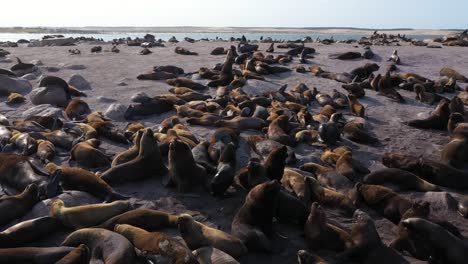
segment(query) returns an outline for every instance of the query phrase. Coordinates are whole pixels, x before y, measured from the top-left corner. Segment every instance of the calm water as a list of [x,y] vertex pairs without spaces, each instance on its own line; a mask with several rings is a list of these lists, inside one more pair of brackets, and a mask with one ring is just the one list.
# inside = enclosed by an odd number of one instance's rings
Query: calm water
[[[306,37],[311,37],[315,40],[318,36],[322,39],[329,38],[333,36],[335,40],[354,39],[359,39],[364,36],[368,36],[370,34],[323,34],[291,33],[263,32],[255,33],[251,32],[245,33],[240,32],[236,33],[230,32],[229,33],[223,32],[221,33],[150,33],[156,36],[157,39],[167,40],[173,36],[175,36],[178,40],[182,40],[186,37],[192,38],[197,40],[203,38],[214,39],[217,37],[227,40],[231,37],[239,38],[244,35],[251,40],[258,40],[263,36],[264,38],[269,37],[275,40],[297,40]],[[142,38],[146,33],[106,33],[104,34],[61,34],[67,37],[78,37],[82,36],[89,37],[101,38],[107,41],[111,41],[114,39],[131,37],[132,39],[138,37]],[[20,39],[32,40],[33,39],[41,39],[46,34],[14,33],[0,33],[0,42],[5,41],[11,41],[15,42]],[[437,36],[431,35],[410,35],[406,36],[418,39],[433,38]]]

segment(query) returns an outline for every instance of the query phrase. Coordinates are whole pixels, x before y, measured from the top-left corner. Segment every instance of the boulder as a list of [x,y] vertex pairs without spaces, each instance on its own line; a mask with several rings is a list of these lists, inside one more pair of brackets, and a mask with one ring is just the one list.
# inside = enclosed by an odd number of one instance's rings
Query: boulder
[[27,94],[28,93],[32,90],[32,86],[28,80],[25,80],[20,78],[3,75],[0,74],[0,94],[3,95],[8,95],[11,93]]
[[125,119],[124,116],[125,113],[128,107],[122,104],[116,103],[115,104],[111,104],[105,112],[104,114],[108,117],[114,120],[121,120]]
[[56,38],[44,39],[40,41],[40,45],[45,46],[73,46],[75,42],[75,40],[74,39],[70,37],[71,38]]
[[49,104],[43,104],[41,105],[33,106],[22,113],[22,117],[26,119],[27,118],[34,116],[46,116],[63,118],[64,117],[63,110],[59,108],[57,108]]
[[75,74],[71,76],[68,82],[68,84],[80,90],[89,90],[91,89],[91,85],[90,84],[85,78],[78,74]]
[[144,103],[150,101],[151,99],[146,93],[142,92],[139,92],[131,96],[131,101],[137,103]]
[[49,85],[46,87],[40,87],[32,90],[30,94],[30,98],[31,102],[35,105],[48,104],[57,106],[62,107],[66,107],[68,103],[67,94],[64,88],[60,86],[56,85]]

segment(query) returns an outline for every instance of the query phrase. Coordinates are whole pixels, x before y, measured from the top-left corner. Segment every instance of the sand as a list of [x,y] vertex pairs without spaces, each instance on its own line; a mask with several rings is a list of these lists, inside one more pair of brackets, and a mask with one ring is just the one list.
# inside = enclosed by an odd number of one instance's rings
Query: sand
[[[201,56],[183,56],[174,53],[175,45],[170,45],[166,48],[152,48],[153,54],[145,56],[137,55],[141,48],[135,47],[119,46],[120,54],[109,53],[111,45],[103,45],[104,52],[97,54],[91,54],[89,45],[78,46],[83,55],[73,56],[68,54],[69,47],[9,48],[12,56],[20,57],[23,61],[40,60],[45,64],[40,67],[44,74],[51,74],[68,80],[72,74],[80,74],[91,83],[92,89],[85,91],[88,96],[85,100],[94,111],[105,111],[110,104],[97,101],[97,96],[106,96],[126,105],[130,104],[130,97],[136,92],[144,92],[151,96],[167,93],[170,87],[163,81],[138,81],[136,76],[158,65],[173,65],[181,67],[187,72],[197,71],[199,67],[211,67],[224,61],[224,56],[213,56],[208,53],[217,46],[229,47],[231,43],[198,42],[193,44],[182,42],[177,45],[199,53]],[[434,108],[414,100],[415,95],[409,92],[400,91],[408,103],[399,104],[377,95],[374,91],[366,90],[366,97],[359,100],[366,106],[366,114],[371,131],[383,142],[383,146],[373,147],[347,142],[354,150],[354,157],[373,170],[384,167],[379,160],[384,153],[401,152],[439,159],[441,149],[448,141],[448,134],[444,132],[418,130],[403,125],[402,121],[428,115]],[[145,201],[141,202],[144,206],[161,208],[178,213],[187,210],[197,215],[197,219],[226,231],[230,231],[230,224],[235,213],[242,203],[245,194],[238,193],[223,199],[215,198],[206,193],[195,193],[191,195],[181,195],[172,190],[162,187],[158,180],[149,180],[142,182],[125,184],[116,188],[119,192]],[[398,50],[403,63],[399,68],[404,72],[413,72],[431,79],[438,79],[440,69],[447,66],[458,70],[463,74],[468,75],[468,53],[465,48],[453,47],[445,47],[441,49],[429,49],[424,47],[402,46]],[[275,239],[276,252],[270,255],[251,253],[240,259],[241,263],[295,263],[297,250],[306,248],[301,227],[277,222],[274,227],[284,238]],[[344,51],[362,51],[362,48],[347,44],[337,44],[329,46],[318,44],[306,44],[318,50],[315,58],[310,60],[311,64],[320,65],[325,71],[344,72],[365,64],[368,60],[339,61],[329,59],[328,54]],[[455,224],[464,235],[468,235],[468,222],[447,206],[445,196],[447,192],[453,195],[467,194],[447,189],[445,193],[403,193],[404,196],[433,201],[433,214]],[[293,72],[274,76],[267,76],[268,82],[262,85],[287,84],[292,87],[301,82],[328,93],[335,89],[345,93],[338,82],[315,77],[308,73],[304,74]],[[380,235],[385,243],[389,243],[396,235],[396,226],[376,214],[372,214]],[[305,162],[318,160],[322,150],[309,146],[299,145],[296,150],[299,161],[298,166]],[[380,73],[384,72],[388,64],[387,60],[395,47],[376,46],[371,48],[378,55],[370,62],[377,62],[381,66]],[[23,111],[33,106],[29,101],[17,107],[12,108],[0,102],[0,112],[10,118],[20,118]],[[239,167],[246,165],[250,154],[243,139],[238,153]],[[69,65],[78,64],[86,66],[85,70],[72,70],[62,69],[55,73],[47,73],[46,67],[60,67],[61,64]],[[43,240],[35,245],[51,246],[60,244],[66,234],[57,234]],[[332,221],[349,230],[353,220],[327,212]],[[175,113],[171,112],[160,116],[152,116],[141,120],[148,126],[156,126],[165,118]],[[205,139],[214,129],[199,126],[189,128],[201,139]],[[118,145],[104,140],[103,148],[109,153],[118,153],[126,148],[122,145]],[[30,219],[38,212],[45,212],[46,201],[34,212],[23,219]],[[320,255],[332,260],[335,252],[318,251]],[[10,68],[14,63],[0,63],[0,68]],[[312,113],[319,111],[319,106],[315,103],[311,108]],[[79,198],[78,203],[86,203],[93,199]],[[270,44],[260,44],[260,50],[264,51]],[[66,157],[59,157],[54,161],[61,163],[65,161]],[[256,133],[249,131],[242,134],[243,138]],[[115,123],[123,127],[127,124],[124,120]],[[123,80],[128,86],[117,86]],[[37,87],[38,81],[32,81],[33,87]],[[298,64],[296,59],[290,67]],[[4,102],[7,98],[1,97],[0,101]],[[277,54],[285,51],[276,49]],[[445,94],[448,98],[454,94]],[[172,229],[171,234],[178,235]]]

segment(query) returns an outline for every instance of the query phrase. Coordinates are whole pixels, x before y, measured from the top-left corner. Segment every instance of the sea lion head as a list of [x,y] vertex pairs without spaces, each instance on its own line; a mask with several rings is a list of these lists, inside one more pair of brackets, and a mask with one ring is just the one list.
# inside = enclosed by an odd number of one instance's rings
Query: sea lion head
[[180,214],[178,217],[177,223],[179,227],[189,227],[193,222],[194,221],[192,216],[188,214]]

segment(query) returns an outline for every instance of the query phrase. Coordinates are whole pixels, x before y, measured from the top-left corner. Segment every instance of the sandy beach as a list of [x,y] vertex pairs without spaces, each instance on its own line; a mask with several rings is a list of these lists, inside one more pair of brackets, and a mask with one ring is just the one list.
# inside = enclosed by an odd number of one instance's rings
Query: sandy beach
[[[130,97],[136,93],[144,92],[150,96],[167,94],[170,87],[165,81],[143,81],[136,78],[139,74],[152,70],[153,66],[173,65],[183,68],[186,73],[196,72],[201,67],[211,67],[224,61],[225,56],[214,56],[209,53],[216,47],[230,48],[231,42],[181,42],[176,44],[167,43],[166,48],[151,48],[152,54],[143,56],[138,54],[142,48],[119,45],[120,53],[112,53],[110,44],[102,45],[104,51],[95,55],[90,52],[92,45],[80,45],[73,48],[81,49],[81,55],[68,55],[69,47],[7,48],[13,61],[8,63],[0,61],[0,68],[8,69],[15,64],[15,56],[26,62],[40,60],[44,64],[38,67],[43,75],[53,75],[68,80],[74,73],[83,76],[91,85],[92,90],[86,90],[87,97],[83,98],[89,105],[92,111],[106,111],[110,104],[99,100],[100,95],[127,106],[132,104]],[[366,107],[366,119],[370,130],[382,142],[381,146],[374,147],[347,141],[343,144],[353,148],[353,157],[361,162],[372,171],[383,168],[381,161],[382,154],[400,152],[439,160],[441,150],[450,140],[446,131],[422,130],[406,126],[401,122],[427,116],[435,107],[415,101],[415,93],[399,90],[407,103],[400,104],[378,95],[376,91],[366,90],[366,96],[358,100]],[[329,59],[330,54],[349,51],[363,52],[363,48],[354,44],[340,44],[326,45],[307,42],[306,46],[315,48],[317,52],[306,67],[317,65],[326,71],[339,72],[348,72],[369,62],[377,63],[380,67],[379,73],[385,74],[390,56],[395,48],[402,60],[399,71],[415,73],[433,80],[440,79],[439,72],[442,67],[450,67],[468,76],[468,53],[464,47],[446,47],[435,49],[405,45],[399,47],[381,46],[371,46],[376,56],[372,60],[360,59],[345,61]],[[141,182],[129,183],[114,188],[119,192],[132,197],[136,204],[149,208],[165,210],[175,213],[190,212],[197,220],[230,233],[232,219],[244,200],[245,194],[240,191],[221,199],[202,192],[185,195],[163,187],[159,180],[152,179]],[[275,253],[271,254],[250,253],[238,260],[242,263],[296,263],[298,249],[307,249],[301,226],[275,221],[274,228],[279,235],[274,240]],[[458,227],[464,236],[468,236],[468,222],[453,209],[447,196],[458,198],[468,193],[444,188],[442,192],[417,193],[413,192],[400,192],[404,197],[431,202],[432,214],[448,221]],[[346,94],[340,82],[313,76],[310,72],[303,73],[291,72],[266,76],[266,81],[249,80],[247,85],[256,88],[260,87],[279,88],[286,83],[290,89],[301,82],[311,88],[316,87],[321,92],[331,94],[334,89]],[[368,208],[361,208],[372,216],[382,241],[387,244],[396,237],[397,226]],[[324,150],[300,143],[295,149],[298,160],[295,169],[307,162],[317,162]],[[34,106],[26,95],[27,102],[13,107],[5,103],[7,97],[0,97],[0,112],[11,120],[20,119],[24,111]],[[246,143],[246,137],[261,133],[254,131],[242,132],[242,139],[237,153],[238,169],[244,167],[253,155]],[[59,246],[68,232],[59,232],[34,243],[35,246]],[[74,191],[68,198],[70,205],[100,202],[95,197]],[[349,231],[353,220],[327,209],[329,220]],[[45,200],[36,205],[32,212],[16,222],[46,215],[50,200]],[[148,127],[157,127],[160,122],[176,113],[172,111],[159,116],[153,115],[140,120]],[[201,140],[207,139],[215,128],[189,125],[189,129]],[[104,140],[101,148],[110,154],[117,154],[129,147]],[[181,47],[199,53],[198,57],[174,54],[175,47]],[[321,250],[314,252],[334,264],[336,252]],[[315,101],[309,109],[310,113],[317,113],[321,108]],[[123,119],[112,122],[123,129],[129,122]],[[59,164],[66,164],[68,157],[60,156],[53,161]],[[65,68],[71,65],[83,65],[86,69],[72,70]],[[421,30],[410,34],[436,34],[432,31]],[[297,57],[286,67],[293,68],[299,64]],[[261,43],[258,51],[264,52],[270,45]],[[410,257],[405,257],[412,263],[426,263]],[[59,67],[59,72],[48,72],[49,67]],[[179,237],[176,229],[164,231]],[[33,88],[38,87],[39,79],[31,81]],[[283,54],[286,50],[276,49],[274,55]],[[207,93],[214,96],[217,89],[210,89]],[[450,99],[457,94],[444,93]],[[468,84],[460,82],[460,87],[465,88]],[[344,112],[349,118],[349,110],[345,108]],[[334,29],[324,33],[338,33]],[[197,80],[205,85],[208,80]],[[437,36],[446,34],[437,30]],[[124,81],[127,86],[118,86]]]

